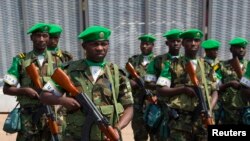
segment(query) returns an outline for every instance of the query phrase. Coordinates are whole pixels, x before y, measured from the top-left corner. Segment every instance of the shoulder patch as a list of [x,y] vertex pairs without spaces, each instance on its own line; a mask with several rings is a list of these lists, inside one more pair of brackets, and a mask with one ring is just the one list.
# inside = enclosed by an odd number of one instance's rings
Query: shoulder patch
[[26,56],[26,54],[24,53],[19,53],[18,56],[20,59],[24,59]]
[[62,50],[62,54],[63,56],[67,56],[69,59],[69,60],[73,59],[73,55],[69,52],[64,50]]

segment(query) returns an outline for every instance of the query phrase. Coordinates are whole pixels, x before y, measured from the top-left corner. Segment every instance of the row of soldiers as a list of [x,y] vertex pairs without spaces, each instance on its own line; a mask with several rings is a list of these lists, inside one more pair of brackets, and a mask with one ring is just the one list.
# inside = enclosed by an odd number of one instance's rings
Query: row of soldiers
[[[150,104],[145,99],[143,107],[140,103],[140,95],[142,95],[142,91],[135,82],[134,79],[130,79],[133,92],[134,102],[134,114],[132,122],[132,126],[134,133],[134,139],[137,141],[146,141],[150,135],[150,141],[159,140],[182,141],[189,141],[196,140],[200,141],[207,140],[207,125],[202,122],[201,113],[203,109],[199,109],[201,105],[197,92],[195,88],[197,84],[201,88],[201,92],[208,110],[208,114],[214,120],[209,124],[250,124],[249,119],[250,115],[249,108],[250,104],[249,93],[249,83],[250,63],[245,59],[246,49],[248,42],[245,38],[237,37],[233,39],[229,42],[230,50],[232,58],[223,62],[217,58],[220,42],[213,39],[209,39],[202,42],[203,32],[197,29],[191,29],[184,31],[177,29],[168,30],[163,36],[167,39],[165,43],[169,51],[166,53],[155,57],[152,52],[156,38],[152,35],[148,34],[140,37],[141,43],[140,45],[141,53],[132,57],[128,60],[136,69],[137,71],[144,79],[146,87],[151,90],[158,97],[157,105],[160,105],[163,112],[163,119],[154,133],[149,130],[150,123],[145,122],[145,117],[147,113],[147,108]],[[201,46],[205,51],[205,57],[199,57],[197,53]],[[190,63],[194,70],[194,74],[190,73],[187,64]],[[184,49],[184,55],[178,53],[183,45]],[[191,75],[196,75],[197,79],[194,83]],[[242,76],[245,71],[245,75]]]
[[[55,69],[60,68],[66,73],[78,91],[83,92],[88,96],[103,116],[107,118],[108,122],[112,127],[112,131],[122,140],[121,130],[132,120],[132,125],[135,141],[146,140],[150,134],[150,140],[206,140],[207,132],[196,113],[199,101],[193,88],[193,84],[186,70],[185,65],[189,62],[191,62],[196,74],[211,115],[215,112],[222,116],[220,109],[223,108],[224,119],[219,118],[217,123],[236,123],[234,124],[242,123],[241,119],[242,115],[242,107],[249,106],[248,96],[243,94],[249,93],[249,81],[247,73],[241,80],[242,84],[239,83],[239,79],[229,61],[221,62],[217,60],[217,52],[220,45],[216,40],[208,40],[202,43],[202,47],[205,48],[206,58],[199,58],[197,55],[203,34],[199,29],[192,29],[184,31],[176,29],[170,30],[163,35],[167,39],[166,44],[169,48],[169,52],[155,57],[152,52],[156,38],[151,35],[144,35],[140,37],[142,54],[131,57],[129,61],[135,68],[138,74],[144,79],[147,89],[150,89],[157,98],[157,104],[166,106],[163,109],[165,114],[159,128],[153,133],[149,131],[143,119],[144,112],[144,108],[149,105],[146,100],[144,105],[139,104],[140,102],[141,89],[131,76],[126,77],[126,73],[115,64],[105,60],[109,45],[110,30],[101,26],[93,26],[89,27],[79,34],[78,38],[82,40],[82,47],[85,51],[86,58],[74,61],[72,61],[72,55],[58,47],[58,43],[62,30],[60,26],[52,24],[38,23],[31,27],[27,32],[30,36],[33,43],[33,50],[27,53],[21,53],[13,58],[12,64],[4,78],[4,87],[3,91],[5,94],[17,96],[17,100],[20,104],[21,112],[21,123],[22,127],[17,136],[17,141],[46,141],[51,140],[51,132],[47,124],[47,117],[43,114],[36,119],[43,104],[52,105],[60,128],[60,139],[64,141],[77,141],[86,139],[83,136],[86,131],[84,127],[89,121],[88,116],[89,112],[85,111],[80,102],[75,99],[72,93],[68,91],[51,79]],[[230,43],[230,48],[233,58],[239,58],[242,70],[245,71],[248,62],[244,60],[246,46],[248,42],[242,38],[235,38]],[[91,127],[89,139],[93,141],[110,140],[112,139],[98,128],[98,122],[95,122]],[[25,69],[32,64],[35,64],[36,69],[40,76],[39,81],[43,84],[43,89],[38,89]],[[170,109],[175,110],[178,115],[178,119],[169,114]],[[178,54],[182,45],[185,51],[184,55]],[[240,93],[240,91],[245,91],[245,93]]]
[[[60,49],[58,43],[62,29],[59,25],[44,23],[37,23],[27,31],[33,44],[33,50],[26,53],[21,53],[13,58],[12,64],[4,78],[4,86],[3,90],[4,94],[12,95],[17,97],[17,101],[20,105],[21,128],[18,132],[16,141],[56,141],[60,140],[65,141],[72,141],[89,140],[93,141],[110,140],[115,138],[115,140],[121,140],[121,129],[128,125],[132,118],[133,114],[133,99],[130,84],[125,74],[117,65],[105,60],[109,45],[109,38],[111,34],[110,30],[101,26],[93,26],[89,27],[80,33],[78,38],[82,40],[82,47],[85,51],[86,58],[74,61],[72,61],[72,55],[69,53]],[[93,115],[93,110],[82,106],[82,101],[78,101],[74,98],[72,93],[51,79],[51,77],[60,67],[79,92],[84,92],[93,104],[99,111],[101,114],[98,115],[102,120],[97,119],[93,124],[92,120],[95,117],[86,118]],[[58,127],[49,126],[47,113],[43,111],[44,104],[50,105],[54,111]],[[29,66],[36,66],[31,75],[28,70]],[[97,125],[101,122],[104,122],[100,128],[105,129],[101,132]],[[32,79],[34,74],[39,77],[36,80]],[[59,80],[63,81],[64,76],[59,76]],[[87,130],[82,126],[91,125]],[[112,130],[112,137],[108,136]],[[63,82],[65,84],[70,87],[69,83]],[[37,83],[43,86],[37,87]],[[59,131],[53,132],[59,127]],[[96,115],[98,111],[94,111]],[[85,133],[91,133],[88,135]]]

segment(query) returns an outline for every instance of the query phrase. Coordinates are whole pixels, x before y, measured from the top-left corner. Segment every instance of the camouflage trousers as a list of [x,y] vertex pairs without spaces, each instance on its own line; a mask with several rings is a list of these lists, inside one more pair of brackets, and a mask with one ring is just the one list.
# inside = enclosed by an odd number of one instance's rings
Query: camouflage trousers
[[148,140],[148,136],[150,137],[150,141],[158,141],[157,138],[157,136],[153,134],[149,133],[149,132],[146,127],[146,125],[143,119],[143,114],[142,110],[137,110],[139,109],[134,108],[134,113],[132,121],[132,127],[134,135],[134,140],[137,141],[146,141]]
[[41,117],[39,121],[35,124],[33,124],[32,119],[32,113],[23,112],[22,110],[21,115],[21,130],[17,135],[16,141],[50,141],[51,139],[51,133],[48,127],[47,128],[46,119],[45,115]]
[[168,141],[207,141],[207,131],[203,124],[202,123],[200,118],[196,119],[198,120],[193,121],[192,116],[192,114],[186,113],[183,114],[179,113],[179,118],[175,120],[171,120],[169,124],[170,130],[170,135],[168,139]]
[[224,107],[224,119],[222,124],[238,124],[242,123],[242,115],[240,114],[240,110],[232,109],[226,108],[228,107]]

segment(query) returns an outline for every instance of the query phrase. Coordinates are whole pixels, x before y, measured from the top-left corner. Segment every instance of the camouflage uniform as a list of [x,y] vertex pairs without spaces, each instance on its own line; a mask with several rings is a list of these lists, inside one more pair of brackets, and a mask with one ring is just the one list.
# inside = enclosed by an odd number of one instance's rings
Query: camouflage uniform
[[[170,135],[169,140],[179,141],[202,140],[206,140],[207,133],[206,129],[202,123],[200,117],[199,111],[196,111],[199,102],[197,97],[191,97],[184,93],[168,97],[166,97],[165,100],[168,101],[170,107],[176,110],[179,114],[179,118],[171,120],[169,124],[170,130]],[[193,85],[185,69],[185,65],[189,59],[185,57],[181,57],[171,62],[169,61],[165,62],[165,67],[161,73],[160,77],[158,78],[157,85],[161,86],[176,87],[188,86],[192,87]],[[196,59],[192,61],[196,69],[197,78],[202,85],[199,85],[202,89],[204,96],[206,102],[210,101],[211,97],[210,95],[212,91],[216,90],[216,82],[210,79],[215,74],[211,74],[209,67],[206,63],[205,64],[203,59]],[[205,94],[204,85],[202,81],[201,68],[200,67],[204,63],[205,78],[207,78],[208,94]]]
[[[132,121],[132,127],[134,134],[134,139],[137,141],[145,141],[148,139],[148,135],[150,135],[150,140],[153,140],[153,135],[149,134],[149,133],[146,128],[146,125],[143,119],[143,112],[144,112],[147,102],[145,99],[143,104],[140,104],[139,102],[142,97],[139,97],[143,95],[141,90],[137,89],[132,89],[133,96],[134,100],[134,113]],[[134,67],[138,74],[139,74],[143,79],[146,73],[146,68],[149,62],[153,60],[153,53],[149,54],[151,55],[148,55],[146,60],[144,60],[144,56],[142,54],[138,55],[135,55],[128,59],[128,63],[129,61]],[[131,79],[132,79],[130,75],[129,77]]]
[[[17,96],[17,100],[20,104],[21,110],[21,126],[22,128],[20,132],[18,132],[17,139],[17,141],[27,141],[25,140],[34,141],[46,141],[50,140],[51,136],[51,134],[46,123],[46,117],[43,113],[40,118],[34,119],[35,115],[38,114],[41,107],[41,102],[37,99],[33,99],[29,97],[25,96]],[[20,83],[20,87],[29,87],[34,88],[34,85],[32,81],[26,72],[25,68],[31,64],[32,63],[33,63],[37,66],[37,70],[38,70],[41,77],[40,79],[44,85],[48,81],[53,72],[54,68],[53,67],[52,55],[47,51],[43,54],[44,56],[44,61],[42,65],[43,66],[38,65],[38,57],[34,51],[32,51],[28,53],[22,53],[15,57],[14,57],[11,68],[9,69],[7,74],[4,79],[5,83],[6,83],[12,86],[17,86],[18,83]],[[36,119],[37,121],[38,122],[34,123]]]
[[[204,63],[208,65],[206,66],[210,66],[210,72],[212,74],[208,76],[211,76],[211,80],[213,80],[217,82],[217,88],[219,88],[219,86],[221,83],[222,76],[221,67],[221,61],[216,58],[217,59],[213,60],[209,58],[205,57],[204,59]],[[216,105],[214,109],[213,108],[214,114],[215,124],[221,124],[222,121],[224,117],[224,111],[222,106],[222,102],[219,100],[218,100]],[[215,75],[212,75],[213,74]]]
[[[123,72],[118,70],[117,65],[109,63],[104,63],[102,67],[103,67],[101,74],[100,73],[95,82],[92,75],[91,76],[90,66],[88,65],[86,60],[78,60],[64,66],[63,68],[79,91],[86,93],[104,116],[107,117],[113,127],[118,120],[116,115],[122,114],[124,105],[128,105],[133,104],[133,100],[131,92],[131,88],[128,80]],[[63,140],[68,141],[77,141],[81,140],[83,130],[83,126],[86,122],[86,113],[80,109],[76,111],[67,111],[66,120],[67,125],[65,131],[63,135]],[[90,141],[99,141],[103,140],[103,133],[99,129],[95,123],[91,128],[90,135]],[[114,96],[112,92],[112,87],[115,88],[115,99],[118,103],[116,106],[114,103]],[[111,80],[113,81],[114,87],[112,84]],[[110,70],[111,74],[108,74]],[[68,93],[67,96],[71,96]],[[117,111],[113,110],[117,108]]]
[[[222,102],[223,107],[225,115],[223,122],[223,124],[238,124],[242,123],[241,112],[241,108],[244,108],[242,107],[247,106],[240,94],[240,91],[231,87],[228,88],[224,91],[226,92],[221,93],[220,98],[220,99]],[[230,81],[235,80],[239,81],[239,79],[237,76],[236,71],[235,73],[233,66],[232,68],[230,61],[232,60],[227,60],[222,63],[222,70],[221,68],[222,74],[222,83],[226,83]],[[247,60],[242,60],[241,63],[242,68],[243,72],[245,72],[247,64]]]

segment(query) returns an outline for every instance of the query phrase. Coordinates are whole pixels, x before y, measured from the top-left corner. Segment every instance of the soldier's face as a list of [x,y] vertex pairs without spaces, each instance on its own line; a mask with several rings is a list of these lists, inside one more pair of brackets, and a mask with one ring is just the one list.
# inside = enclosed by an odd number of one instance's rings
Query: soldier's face
[[109,45],[109,41],[93,41],[91,42],[83,43],[83,48],[85,49],[86,53],[86,57],[90,60],[95,62],[99,62],[103,61],[107,53]]
[[206,54],[206,56],[212,59],[216,59],[218,54],[218,49],[216,48],[214,49],[207,49],[205,50]]
[[170,48],[168,49],[172,51],[169,52],[175,51],[179,51],[181,47],[182,40],[180,39],[169,39],[166,41],[166,45]]
[[193,53],[191,54],[195,53],[195,55],[198,51],[200,47],[201,40],[200,39],[196,39],[190,38],[192,39],[184,39],[182,43],[182,45],[183,45],[185,49],[185,53]]
[[146,42],[141,42],[140,47],[142,54],[147,55],[151,53],[153,49],[154,45],[154,43]]
[[246,53],[246,48],[245,47],[231,46],[230,50],[233,56],[237,56],[239,59],[243,59]]
[[53,48],[57,47],[59,40],[60,37],[58,36],[54,36],[56,37],[50,37],[49,39],[48,46],[49,48]]
[[40,51],[41,51],[45,50],[47,46],[49,41],[49,37],[48,33],[38,32],[34,33],[32,33],[31,38],[31,39],[33,42],[33,46],[35,50]]

